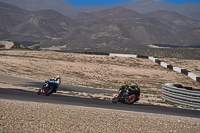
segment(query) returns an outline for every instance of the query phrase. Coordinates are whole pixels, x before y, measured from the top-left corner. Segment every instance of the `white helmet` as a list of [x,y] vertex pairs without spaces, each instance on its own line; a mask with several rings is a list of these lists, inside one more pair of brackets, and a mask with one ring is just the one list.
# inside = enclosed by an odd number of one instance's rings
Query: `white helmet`
[[60,76],[57,75],[56,78],[59,79],[60,79]]

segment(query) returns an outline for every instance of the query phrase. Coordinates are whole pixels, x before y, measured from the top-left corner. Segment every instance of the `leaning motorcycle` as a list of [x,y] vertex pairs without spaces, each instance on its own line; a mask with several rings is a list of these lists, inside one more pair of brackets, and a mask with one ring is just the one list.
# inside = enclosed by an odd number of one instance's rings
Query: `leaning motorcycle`
[[122,102],[128,104],[132,104],[137,101],[139,100],[140,92],[140,90],[136,90],[132,93],[130,95],[130,91],[127,87],[126,89],[120,89],[117,95],[116,94],[112,100],[113,103]]
[[36,93],[39,94],[37,95],[44,94],[47,96],[53,93],[54,92],[58,91],[57,90],[56,87],[57,89],[57,84],[52,82],[46,81],[45,82],[41,89],[38,89],[40,90]]

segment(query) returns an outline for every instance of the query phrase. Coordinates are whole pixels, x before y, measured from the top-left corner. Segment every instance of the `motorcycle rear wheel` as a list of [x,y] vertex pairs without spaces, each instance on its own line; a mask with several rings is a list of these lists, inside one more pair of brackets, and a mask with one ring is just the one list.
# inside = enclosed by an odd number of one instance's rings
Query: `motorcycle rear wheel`
[[133,94],[130,96],[133,98],[129,99],[126,98],[125,100],[125,103],[129,104],[133,104],[137,99],[137,95]]
[[48,96],[54,92],[54,87],[50,86],[51,87],[46,88],[45,93],[46,96]]

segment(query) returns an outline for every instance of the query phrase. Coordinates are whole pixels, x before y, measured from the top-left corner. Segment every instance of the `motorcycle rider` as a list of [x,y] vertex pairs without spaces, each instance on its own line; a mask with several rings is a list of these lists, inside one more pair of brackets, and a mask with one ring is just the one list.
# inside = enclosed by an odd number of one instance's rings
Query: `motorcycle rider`
[[45,80],[45,83],[42,87],[42,89],[39,89],[38,94],[37,92],[38,95],[43,94],[45,94],[45,88],[50,84],[48,83],[53,83],[55,88],[54,92],[56,92],[57,91],[60,84],[61,84],[61,80],[60,76],[57,76],[53,78],[48,80]]
[[[61,80],[60,76],[57,76],[48,80],[45,80],[45,83],[51,83],[55,84],[55,93],[57,91],[60,84],[61,84]],[[42,88],[44,88],[45,85],[44,84]],[[44,93],[44,90],[42,90],[42,93]]]
[[130,94],[136,93],[137,95],[138,98],[140,95],[139,91],[140,93],[140,89],[138,85],[136,84],[138,83],[134,83],[130,86],[129,87]]
[[57,75],[57,76],[49,80],[50,83],[54,83],[55,85],[55,91],[57,91],[60,84],[61,84],[61,80],[60,76]]
[[120,89],[120,90],[125,91],[125,89],[127,89],[125,93],[123,94],[129,96],[131,99],[131,94],[135,93],[139,99],[140,93],[140,89],[138,85],[136,84],[138,83],[134,83],[131,85],[122,85]]

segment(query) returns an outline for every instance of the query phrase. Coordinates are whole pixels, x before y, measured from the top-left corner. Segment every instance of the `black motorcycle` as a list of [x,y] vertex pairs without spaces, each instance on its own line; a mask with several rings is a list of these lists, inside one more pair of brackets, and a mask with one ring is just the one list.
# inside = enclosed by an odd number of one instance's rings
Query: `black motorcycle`
[[57,87],[58,88],[56,83],[48,82],[50,81],[45,81],[45,82],[41,89],[38,89],[40,90],[36,93],[39,94],[37,95],[44,94],[47,96],[51,94],[52,94],[52,93],[57,91]]
[[117,95],[116,94],[112,100],[113,103],[121,102],[129,104],[133,104],[135,102],[139,100],[140,93],[140,89],[136,89],[133,91],[132,91],[128,88],[124,88],[126,89],[120,89]]

